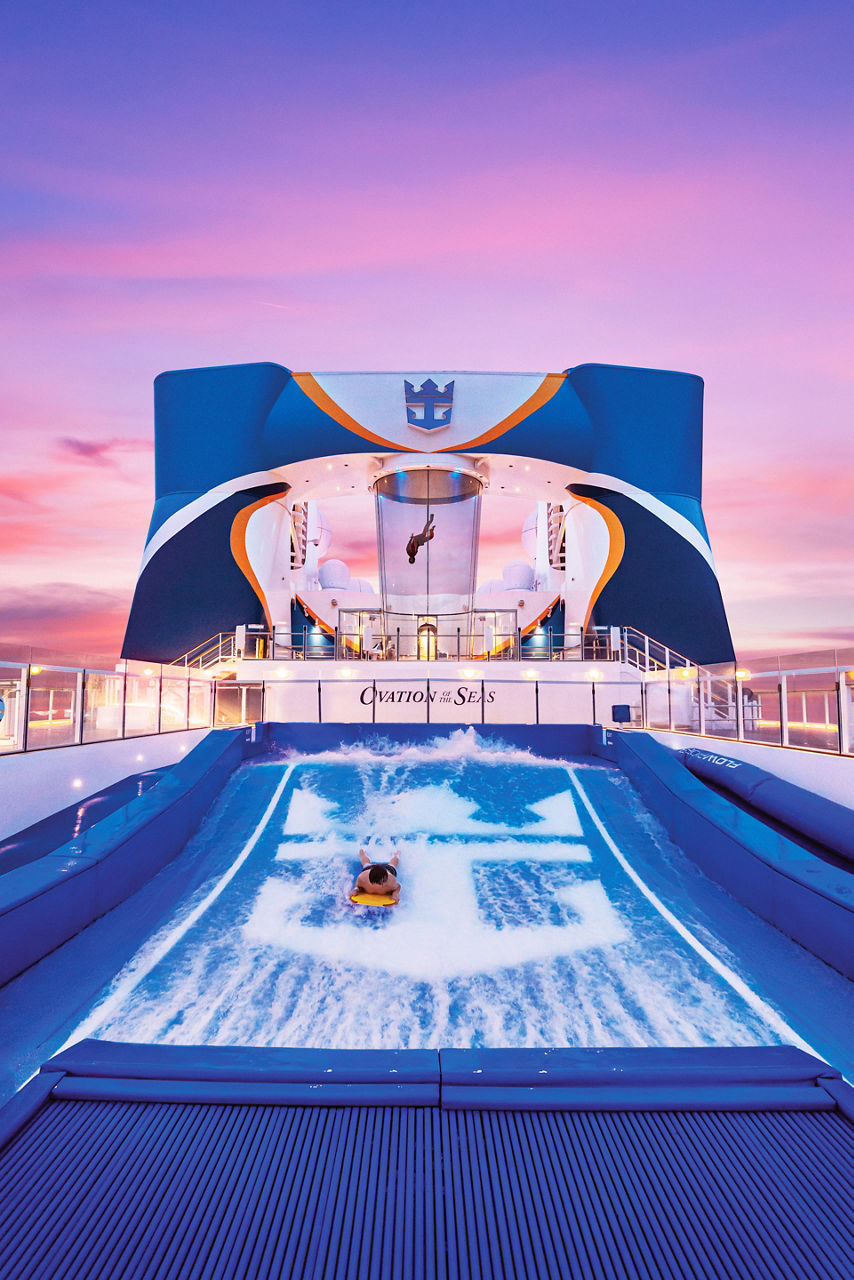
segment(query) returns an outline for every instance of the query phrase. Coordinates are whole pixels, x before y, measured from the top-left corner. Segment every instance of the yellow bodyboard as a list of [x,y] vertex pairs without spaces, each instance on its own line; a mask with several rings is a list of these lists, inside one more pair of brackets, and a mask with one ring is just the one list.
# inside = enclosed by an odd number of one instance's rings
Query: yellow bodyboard
[[391,906],[396,905],[395,900],[391,894],[378,895],[359,892],[355,892],[350,895],[349,900],[354,904],[372,906]]

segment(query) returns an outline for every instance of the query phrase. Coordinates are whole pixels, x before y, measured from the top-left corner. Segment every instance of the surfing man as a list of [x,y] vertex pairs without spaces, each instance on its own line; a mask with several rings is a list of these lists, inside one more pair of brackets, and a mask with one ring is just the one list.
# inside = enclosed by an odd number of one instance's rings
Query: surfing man
[[410,564],[413,564],[419,548],[424,545],[435,536],[435,530],[432,526],[434,515],[430,514],[420,534],[412,534],[409,539],[406,546],[406,553],[409,558]]
[[391,895],[396,903],[399,899],[401,886],[397,876],[400,855],[396,851],[387,863],[373,863],[364,850],[360,848],[359,853],[362,869],[356,880],[354,892],[370,894],[376,896]]

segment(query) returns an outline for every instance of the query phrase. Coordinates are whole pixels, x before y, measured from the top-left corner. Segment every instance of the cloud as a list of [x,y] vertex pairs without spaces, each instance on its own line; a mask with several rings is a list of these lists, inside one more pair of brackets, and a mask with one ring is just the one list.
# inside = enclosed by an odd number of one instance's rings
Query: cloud
[[80,661],[84,655],[102,654],[108,662],[119,654],[129,609],[130,593],[94,589],[78,583],[52,582],[29,588],[0,589],[0,638],[5,656],[10,659],[16,649],[24,650],[29,646],[55,649]]
[[41,501],[44,491],[44,480],[42,476],[15,474],[0,478],[0,497],[31,507],[39,507],[43,505]]
[[107,456],[111,448],[110,442],[104,442],[86,441],[72,437],[61,437],[58,442],[61,449],[81,459],[101,466],[114,465],[113,460]]
[[115,453],[123,452],[152,451],[153,443],[148,440],[116,438],[108,440],[88,440],[71,436],[59,437],[58,442],[60,451],[71,456],[80,461],[102,467],[116,466]]

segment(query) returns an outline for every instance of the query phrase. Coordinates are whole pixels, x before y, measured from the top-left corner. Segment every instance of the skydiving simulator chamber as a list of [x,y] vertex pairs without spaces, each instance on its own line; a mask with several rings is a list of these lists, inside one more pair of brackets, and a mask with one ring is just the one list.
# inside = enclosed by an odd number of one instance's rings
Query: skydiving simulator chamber
[[562,657],[618,628],[633,628],[695,663],[731,662],[733,651],[700,504],[702,380],[691,374],[586,364],[560,374],[434,373],[430,375],[294,373],[276,364],[258,364],[165,373],[155,381],[156,501],[124,643],[123,656],[175,663],[225,635],[256,636],[253,656],[393,660]]
[[388,460],[387,468],[377,475],[371,487],[375,502],[380,608],[340,610],[340,634],[346,650],[360,656],[408,659],[483,657],[498,645],[505,648],[516,643],[516,609],[484,610],[475,608],[481,505],[485,481],[468,459],[454,456],[417,458],[404,455]]

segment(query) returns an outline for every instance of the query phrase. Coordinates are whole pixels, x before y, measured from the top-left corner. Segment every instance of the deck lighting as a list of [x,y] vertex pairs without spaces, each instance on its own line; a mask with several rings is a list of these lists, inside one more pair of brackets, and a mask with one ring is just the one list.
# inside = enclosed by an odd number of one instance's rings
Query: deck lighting
[[349,668],[341,668],[338,672],[339,678],[346,679],[352,678],[354,672]]
[[589,672],[589,677],[591,681],[597,681],[601,679],[601,673],[598,669],[594,669]]
[[461,669],[460,673],[462,677],[467,679],[471,679],[475,678],[477,673],[475,669],[469,668]]
[[73,788],[77,789],[82,788],[83,782],[81,778],[74,778],[71,784]]
[[735,674],[735,680],[741,681],[749,679],[751,674],[749,670],[745,669],[736,669]]
[[39,666],[31,666],[30,670],[32,675],[36,675],[41,674],[43,669]]
[[535,670],[529,669],[524,672],[524,676],[529,679],[537,679],[537,673]]
[[282,668],[276,670],[276,676],[279,678],[289,678],[290,674],[289,670]]
[[153,672],[152,668],[149,667],[145,668],[143,674],[146,676],[150,676],[154,673]]

